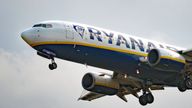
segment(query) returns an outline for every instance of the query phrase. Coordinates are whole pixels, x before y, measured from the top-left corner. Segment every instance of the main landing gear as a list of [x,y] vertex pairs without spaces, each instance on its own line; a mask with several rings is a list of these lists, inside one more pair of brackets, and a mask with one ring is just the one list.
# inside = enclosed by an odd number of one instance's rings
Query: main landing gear
[[179,91],[184,92],[188,89],[192,89],[192,80],[188,77],[187,76],[184,80],[179,82],[178,87]]
[[144,89],[143,92],[143,96],[142,94],[139,98],[139,103],[144,106],[148,104],[150,104],[154,102],[154,97],[150,91],[148,90],[150,92],[147,93]]
[[49,65],[49,69],[52,70],[53,70],[57,68],[57,63],[56,65],[55,61],[53,57],[51,60],[51,63]]

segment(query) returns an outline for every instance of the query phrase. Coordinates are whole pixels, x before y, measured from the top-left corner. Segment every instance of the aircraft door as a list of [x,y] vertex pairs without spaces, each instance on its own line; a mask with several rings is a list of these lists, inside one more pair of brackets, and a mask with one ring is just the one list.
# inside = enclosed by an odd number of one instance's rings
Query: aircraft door
[[66,37],[68,39],[74,39],[74,34],[72,30],[72,27],[69,25],[64,26],[66,27],[66,34],[67,32]]

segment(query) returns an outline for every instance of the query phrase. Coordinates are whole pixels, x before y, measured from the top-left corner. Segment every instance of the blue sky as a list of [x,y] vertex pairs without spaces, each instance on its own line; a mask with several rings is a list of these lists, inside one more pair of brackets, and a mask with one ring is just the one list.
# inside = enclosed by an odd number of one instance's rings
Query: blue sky
[[[125,103],[116,97],[105,97],[92,102],[76,101],[82,92],[81,81],[82,76],[87,72],[107,71],[101,69],[90,67],[86,68],[85,66],[67,61],[56,59],[59,66],[58,70],[50,71],[47,66],[50,61],[37,56],[35,51],[20,38],[20,33],[27,28],[38,22],[46,20],[63,20],[88,24],[129,34],[167,43],[186,48],[191,48],[192,22],[192,0],[53,0],[15,0],[17,1],[9,0],[0,0],[0,34],[1,32],[0,41],[0,108],[47,108],[80,107],[86,107],[84,108],[93,107],[109,107],[113,108],[118,107],[141,107],[135,97],[131,96],[127,96],[129,102]],[[146,107],[173,107],[177,108],[182,107],[190,108],[191,95],[191,91],[187,91],[186,93],[181,93],[175,88],[168,88],[163,91],[154,91],[155,103]]]

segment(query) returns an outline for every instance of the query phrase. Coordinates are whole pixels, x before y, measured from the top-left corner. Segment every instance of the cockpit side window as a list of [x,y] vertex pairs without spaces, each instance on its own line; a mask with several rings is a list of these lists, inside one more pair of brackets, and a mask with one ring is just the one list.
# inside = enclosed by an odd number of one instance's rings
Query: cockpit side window
[[46,24],[46,28],[52,28],[52,25],[50,24]]
[[39,24],[37,24],[32,27],[41,27],[43,25]]
[[51,28],[54,27],[50,24],[36,24],[32,27],[40,27],[47,28]]

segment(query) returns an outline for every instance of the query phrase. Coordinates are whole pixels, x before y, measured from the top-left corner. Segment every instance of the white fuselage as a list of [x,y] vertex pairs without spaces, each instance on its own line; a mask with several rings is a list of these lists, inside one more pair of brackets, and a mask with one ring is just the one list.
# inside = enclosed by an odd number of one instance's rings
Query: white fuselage
[[[151,49],[159,49],[163,52],[161,58],[165,59],[167,60],[163,62],[169,63],[169,65],[175,64],[172,69],[177,68],[180,70],[183,68],[183,64],[185,64],[185,59],[176,52],[184,49],[170,45],[149,40],[129,35],[100,28],[82,24],[68,22],[58,21],[46,21],[35,25],[31,28],[25,31],[21,34],[22,38],[31,46],[40,52],[53,55],[55,57],[75,62],[89,65],[114,71],[121,72],[128,74],[135,74],[138,69],[144,69],[141,71],[151,71],[155,76],[156,74],[153,69],[147,70],[146,66],[139,66],[141,61],[140,60],[141,57],[146,57]],[[153,77],[153,75],[150,76]]]
[[46,24],[50,24],[53,26],[48,28],[42,27],[34,27],[27,30],[22,33],[22,36],[25,41],[32,46],[35,46],[43,44],[59,44],[64,42],[67,43],[81,44],[85,44],[89,46],[107,49],[111,49],[117,51],[124,52],[128,52],[131,54],[136,54],[142,56],[146,56],[150,49],[157,48],[162,48],[169,49],[175,51],[184,50],[183,48],[177,47],[170,45],[162,43],[133,36],[122,33],[116,32],[109,30],[99,28],[82,24],[68,22],[56,21],[47,21],[42,23]]

